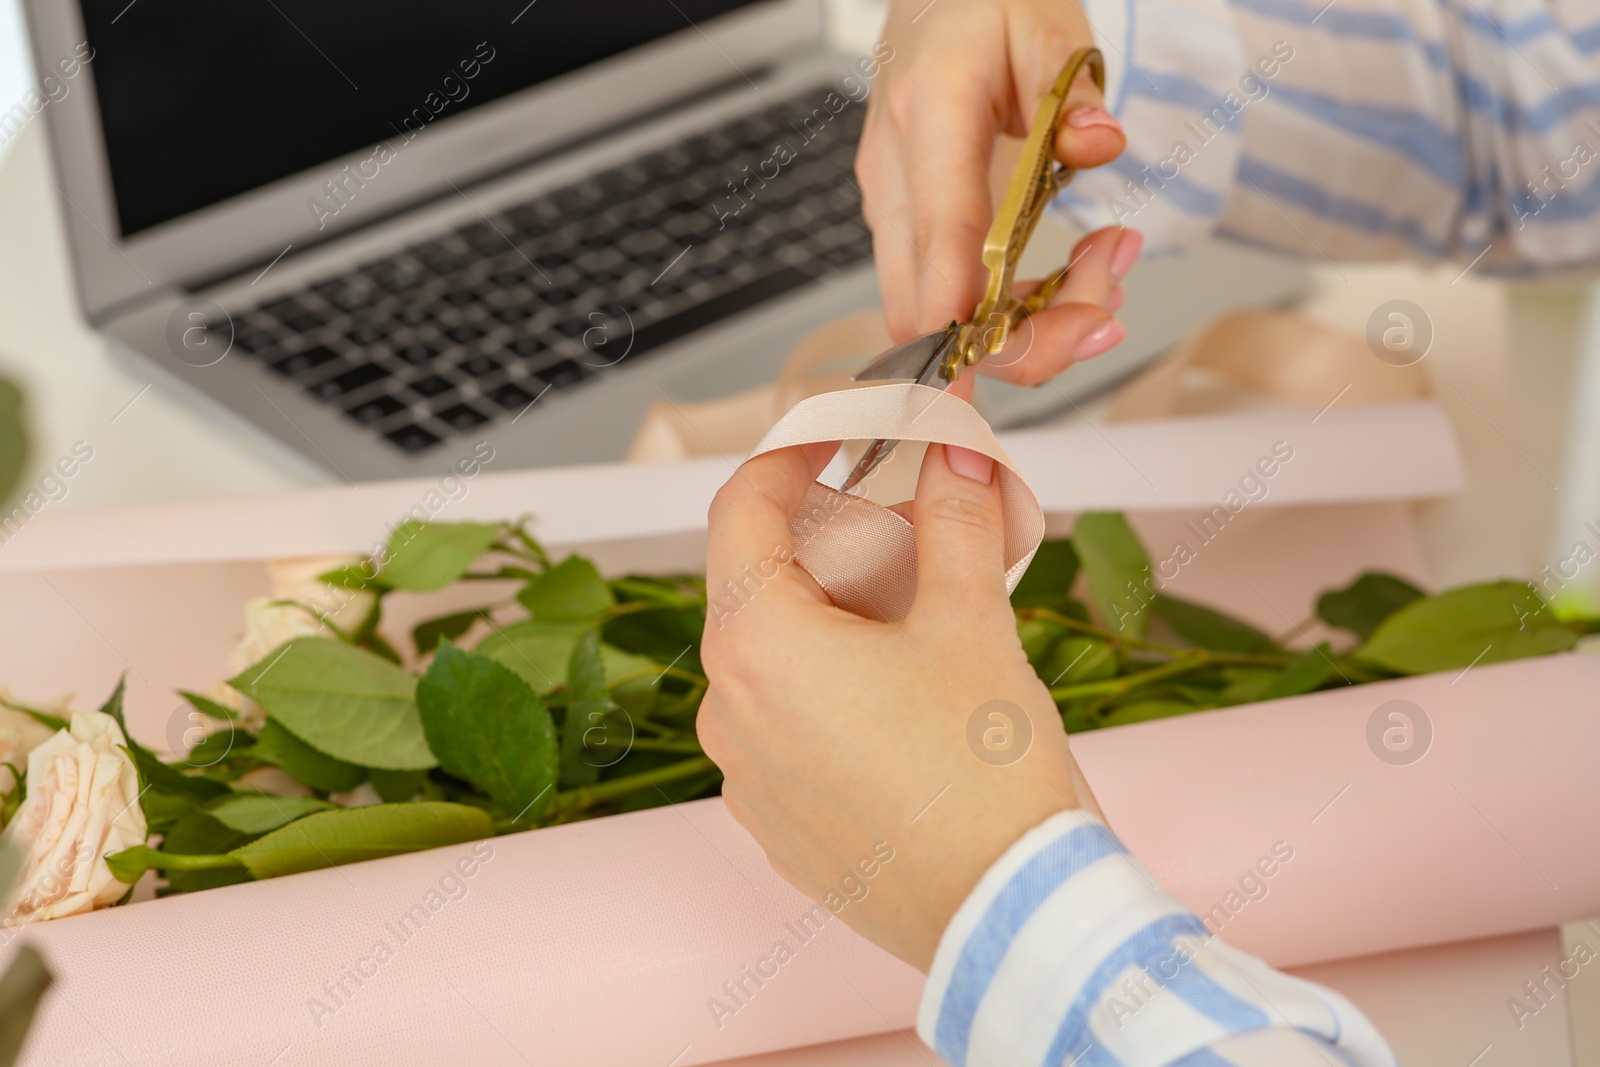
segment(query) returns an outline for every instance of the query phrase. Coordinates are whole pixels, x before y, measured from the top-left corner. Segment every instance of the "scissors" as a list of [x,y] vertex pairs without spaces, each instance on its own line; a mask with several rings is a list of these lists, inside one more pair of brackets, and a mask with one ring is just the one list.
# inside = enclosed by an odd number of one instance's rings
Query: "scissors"
[[[1076,171],[1053,160],[1066,97],[1078,74],[1086,65],[1097,88],[1104,89],[1104,60],[1098,48],[1077,49],[1067,61],[1050,90],[1039,100],[1028,136],[998,212],[983,244],[982,261],[989,274],[985,293],[968,322],[958,322],[890,348],[852,378],[856,381],[910,381],[941,389],[949,388],[966,368],[1003,349],[1011,333],[1027,317],[1045,308],[1068,275],[1064,266],[1027,297],[1019,300],[1012,293],[1015,268],[1046,206],[1071,179]],[[839,489],[848,493],[882,463],[900,442],[882,439],[873,441]]]

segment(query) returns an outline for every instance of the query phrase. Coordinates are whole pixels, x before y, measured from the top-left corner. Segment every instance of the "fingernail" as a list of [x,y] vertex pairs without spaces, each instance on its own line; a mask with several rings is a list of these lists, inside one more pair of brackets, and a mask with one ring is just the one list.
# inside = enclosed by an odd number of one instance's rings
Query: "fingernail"
[[1122,234],[1112,260],[1111,269],[1112,276],[1120,281],[1124,278],[1138,259],[1142,249],[1143,239],[1140,231],[1129,229]]
[[1077,129],[1096,127],[1105,127],[1121,131],[1121,125],[1117,119],[1103,108],[1091,106],[1083,106],[1071,110],[1066,117],[1067,126]]
[[1087,359],[1108,351],[1124,338],[1126,331],[1124,326],[1116,319],[1108,319],[1084,336],[1080,341],[1074,353],[1074,359],[1079,360]]
[[1113,314],[1119,311],[1125,300],[1125,291],[1119,286],[1113,293],[1107,302],[1106,309]]
[[978,452],[957,446],[946,445],[945,450],[946,463],[954,473],[986,485],[990,484],[993,475],[994,461],[988,456]]

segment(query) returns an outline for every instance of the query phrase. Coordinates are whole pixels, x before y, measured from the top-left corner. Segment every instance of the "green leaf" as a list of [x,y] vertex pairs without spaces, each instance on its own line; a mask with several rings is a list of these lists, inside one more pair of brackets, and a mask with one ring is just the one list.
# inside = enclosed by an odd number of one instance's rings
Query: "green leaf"
[[279,797],[262,794],[237,794],[207,806],[206,812],[225,827],[238,833],[254,836],[269,832],[316,811],[330,810],[335,806],[326,801],[307,797]]
[[1390,615],[1355,653],[1356,658],[1406,675],[1465,669],[1471,665],[1493,663],[1571,650],[1580,635],[1560,622],[1529,583],[1507,580],[1462,587],[1412,602]]
[[1070,597],[1072,586],[1079,569],[1079,558],[1071,540],[1044,541],[1011,596],[1013,608],[1045,608],[1059,611],[1061,603]]
[[[0,379],[0,503],[8,500],[16,488],[29,452],[24,413],[24,399],[18,388],[8,380]],[[0,1063],[7,1062],[0,1056]]]
[[1043,671],[1043,665],[1056,645],[1068,632],[1066,627],[1052,620],[1035,618],[1020,621],[1017,625],[1018,635],[1027,659],[1039,670]]
[[1120,512],[1090,512],[1080,516],[1075,525],[1072,541],[1085,573],[1091,599],[1106,629],[1141,639],[1146,632],[1149,606],[1155,595],[1149,559],[1139,539]]
[[466,842],[493,836],[493,823],[486,811],[466,805],[440,802],[419,802],[367,806],[314,813],[231,851],[257,880]]
[[0,1066],[9,1067],[16,1062],[33,1018],[44,995],[52,982],[52,977],[39,952],[29,944],[20,946],[0,979]]
[[388,586],[413,591],[426,591],[440,588],[459,579],[476,559],[489,549],[502,529],[501,524],[464,523],[438,523],[407,520],[396,527],[389,541],[380,576]]
[[537,621],[567,621],[590,620],[611,608],[615,602],[612,592],[591,562],[580,556],[570,556],[530,581],[516,596]]
[[1152,699],[1135,701],[1116,708],[1101,721],[1102,726],[1116,726],[1192,713],[1201,709],[1190,703],[1184,701],[1165,699]]
[[[185,797],[197,800],[206,800],[225,795],[231,791],[226,784],[207,778],[189,775],[163,762],[149,750],[135,743],[131,743],[127,748],[147,788],[142,792],[141,801],[153,794],[164,794],[170,797]],[[148,819],[153,814],[149,805],[142,804]]]
[[1081,684],[1109,679],[1117,674],[1118,659],[1110,643],[1086,636],[1076,635],[1065,638],[1057,645],[1039,671],[1040,678],[1050,687]]
[[376,791],[385,802],[396,803],[409,801],[425,788],[427,781],[427,773],[420,771],[396,771],[374,770],[370,774],[370,779]]
[[125,672],[119,679],[116,686],[111,694],[98,710],[114,719],[130,744],[137,744],[129,734],[124,717],[124,701],[126,682]]
[[428,620],[418,625],[413,629],[412,638],[418,654],[423,655],[434,650],[442,639],[454,640],[466,632],[480,619],[489,617],[485,610],[473,610]]
[[367,768],[336,759],[321,752],[301,739],[276,719],[268,716],[250,753],[253,758],[278,767],[311,788],[326,793],[342,793],[356,788],[368,777]]
[[414,699],[416,678],[399,667],[374,654],[344,643],[317,637],[302,637],[291,641],[228,683],[260,705],[303,741],[327,755],[360,766],[396,770],[428,769],[438,763],[428,748]]
[[[567,679],[567,708],[561,733],[560,756],[560,786],[575,787],[593,784],[599,779],[599,765],[615,762],[607,750],[618,753],[625,742],[610,727],[612,718],[622,713],[622,709],[612,700],[606,685],[606,673],[597,633],[588,630],[575,645],[570,658]],[[600,751],[594,759],[589,758],[589,747],[592,742]]]
[[[160,852],[177,855],[212,855],[227,852],[246,843],[257,835],[231,828],[207,812],[196,812],[175,824],[163,838]],[[167,870],[162,873],[168,884],[177,892],[193,892],[249,881],[251,876],[245,869],[234,866],[204,870]]]
[[356,591],[372,591],[380,593],[387,592],[391,587],[375,574],[370,563],[365,562],[343,566],[317,575],[318,580],[326,584]]
[[555,729],[543,700],[516,674],[489,657],[442,642],[418,687],[418,700],[427,737],[445,771],[475,785],[499,803],[514,819],[535,819],[550,801],[557,780],[559,753]]
[[145,845],[138,845],[113,853],[109,853],[103,858],[114,878],[131,886],[149,869],[152,862],[158,859],[158,850]]
[[[590,627],[580,623],[527,620],[498,630],[486,636],[476,647],[476,652],[490,657],[518,674],[537,694],[547,695],[564,684],[573,649],[579,638]],[[649,714],[659,691],[661,668],[654,660],[622,651],[603,643],[600,649],[608,680],[633,675],[632,679],[615,687],[611,695],[629,714],[642,718]]]
[[1381,623],[1396,611],[1414,601],[1425,597],[1423,591],[1395,576],[1379,572],[1366,572],[1345,588],[1324,593],[1317,599],[1316,616],[1329,626],[1351,631],[1364,640],[1371,637]]
[[1261,690],[1260,700],[1271,700],[1308,693],[1318,689],[1336,675],[1336,668],[1331,659],[1329,647],[1325,642],[1302,653],[1293,660]]
[[70,724],[67,719],[42,710],[16,702],[0,695],[0,706],[26,715],[45,726],[53,730],[69,729]]
[[200,798],[162,793],[147,788],[140,798],[141,807],[145,815],[148,831],[152,833],[164,833],[180,820],[199,810],[197,805],[202,802]]
[[254,739],[250,734],[229,724],[222,729],[213,731],[200,738],[185,755],[178,765],[188,768],[210,768],[231,757],[236,758],[249,756]]
[[1202,605],[1163,594],[1156,594],[1152,607],[1153,613],[1186,641],[1198,648],[1224,652],[1251,653],[1276,651],[1278,646],[1271,637],[1246,623]]
[[187,700],[196,710],[209,717],[222,721],[235,721],[239,714],[232,709],[216,701],[194,692],[179,689],[179,694]]

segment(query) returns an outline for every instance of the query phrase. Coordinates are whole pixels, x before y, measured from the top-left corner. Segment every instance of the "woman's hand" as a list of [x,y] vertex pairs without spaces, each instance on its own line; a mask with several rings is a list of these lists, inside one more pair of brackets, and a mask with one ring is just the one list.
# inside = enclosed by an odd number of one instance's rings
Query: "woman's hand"
[[[729,811],[759,841],[777,872],[879,945],[926,971],[948,921],[988,867],[1022,834],[1057,810],[1094,805],[1071,757],[1053,700],[1024,657],[1004,583],[1001,503],[992,459],[966,450],[930,445],[911,507],[919,560],[917,600],[902,623],[876,623],[838,609],[792,559],[794,545],[787,523],[836,446],[816,445],[767,453],[746,463],[719,493],[711,509],[707,586],[715,599],[733,583],[741,598],[712,611],[702,655],[712,685],[698,713],[700,742],[725,775],[723,795]],[[778,562],[776,577],[752,587],[750,575],[770,573]]]
[[[1026,136],[1036,103],[1074,50],[1094,44],[1093,33],[1074,0],[895,0],[884,34],[892,56],[884,61],[869,103],[856,168],[865,202],[889,332],[896,342],[970,317],[983,291],[982,242],[994,215],[988,175],[998,135]],[[1108,351],[1125,333],[1112,316],[1121,300],[1118,285],[1139,255],[1139,234],[1110,227],[1087,236],[1072,254],[1073,271],[1051,304],[1001,355],[982,365],[984,372],[1022,385],[1042,382],[1075,361]],[[1084,71],[1069,94],[1056,158],[1073,167],[1095,167],[1113,160],[1126,147],[1123,131]],[[1026,356],[1010,351],[1024,345]]]

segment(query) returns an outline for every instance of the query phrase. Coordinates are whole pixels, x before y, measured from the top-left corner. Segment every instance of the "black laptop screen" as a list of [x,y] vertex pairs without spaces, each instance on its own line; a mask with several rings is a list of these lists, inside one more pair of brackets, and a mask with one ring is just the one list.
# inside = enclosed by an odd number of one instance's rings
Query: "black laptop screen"
[[402,138],[410,132],[750,3],[746,0],[270,0],[81,0],[121,230],[127,236],[373,144]]

